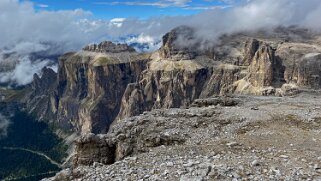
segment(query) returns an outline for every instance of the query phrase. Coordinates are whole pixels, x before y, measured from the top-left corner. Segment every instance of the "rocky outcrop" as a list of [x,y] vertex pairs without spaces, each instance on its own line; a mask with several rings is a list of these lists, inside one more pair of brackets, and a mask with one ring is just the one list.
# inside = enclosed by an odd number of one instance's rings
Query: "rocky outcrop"
[[52,70],[52,69],[46,67],[42,69],[42,72],[41,77],[35,73],[33,82],[31,86],[31,92],[26,100],[25,99],[22,101],[26,102],[26,107],[29,112],[36,115],[39,120],[44,120],[49,121],[53,124],[58,110],[58,97],[56,89],[57,87],[57,73]]
[[38,74],[34,74],[34,76],[32,84],[32,88],[34,96],[41,94],[46,94],[44,93],[50,92],[55,88],[56,84],[55,85],[56,81],[57,73],[52,70],[52,69],[46,67],[42,69],[42,74],[40,78]]
[[113,144],[107,139],[104,139],[103,135],[97,136],[93,134],[88,134],[81,137],[75,142],[76,148],[76,153],[77,153],[73,160],[73,164],[74,166],[81,165],[91,165],[96,162],[98,163],[107,164],[111,164],[115,162],[115,148]]
[[112,160],[117,161],[124,159],[126,157],[140,153],[147,152],[151,148],[157,147],[162,145],[167,146],[184,144],[189,137],[189,135],[194,128],[204,127],[203,123],[209,121],[216,125],[215,118],[218,114],[216,111],[206,108],[206,110],[201,110],[198,108],[192,108],[188,110],[190,111],[178,109],[171,109],[171,111],[159,110],[155,110],[150,113],[134,117],[127,118],[120,122],[114,124],[106,135],[95,135],[91,134],[80,137],[76,142],[76,154],[73,159],[75,165],[90,165],[95,162],[104,163],[108,163]]
[[264,87],[272,85],[273,79],[273,66],[275,63],[275,59],[274,52],[271,47],[267,45],[262,45],[256,52],[249,66],[249,73],[248,78],[251,84],[256,87]]
[[225,96],[219,96],[217,97],[205,99],[196,99],[191,105],[191,107],[203,107],[216,106],[220,105],[221,106],[235,106],[239,104],[240,102],[240,100],[233,98]]
[[163,36],[163,45],[160,50],[160,55],[163,59],[182,60],[189,60],[194,59],[197,54],[197,50],[196,52],[198,42],[197,41],[194,36],[194,31],[191,27],[182,26],[172,30],[172,31]]

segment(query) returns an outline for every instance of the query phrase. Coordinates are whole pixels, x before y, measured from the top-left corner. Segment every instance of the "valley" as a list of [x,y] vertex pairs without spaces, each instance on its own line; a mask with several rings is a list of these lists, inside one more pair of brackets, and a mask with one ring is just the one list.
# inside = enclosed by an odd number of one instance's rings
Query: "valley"
[[[8,103],[4,102],[1,102],[0,112],[9,122],[5,135],[1,136],[0,141],[0,180],[37,180],[54,175],[58,171],[61,169],[60,164],[67,155],[67,149],[62,140],[56,136],[46,123],[39,122],[31,116],[23,112],[19,112],[19,106],[13,102]],[[9,95],[8,91],[5,95]],[[14,93],[10,91],[11,95]]]

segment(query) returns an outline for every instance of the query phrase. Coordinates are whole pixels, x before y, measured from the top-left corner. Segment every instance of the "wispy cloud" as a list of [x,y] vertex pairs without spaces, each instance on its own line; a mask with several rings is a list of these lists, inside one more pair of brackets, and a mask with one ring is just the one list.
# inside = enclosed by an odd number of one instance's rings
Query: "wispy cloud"
[[151,2],[143,1],[139,1],[135,2],[131,1],[127,1],[123,2],[124,1],[104,2],[96,2],[93,4],[104,5],[119,5],[136,6],[151,6],[164,8],[169,7],[186,7],[190,5],[187,5],[193,1],[191,0],[161,0],[159,1]]
[[185,7],[182,9],[189,10],[211,10],[220,9],[224,9],[233,7],[233,5],[219,5],[215,6],[191,6]]
[[121,1],[105,2],[107,1],[96,2],[93,4],[102,5],[109,5],[111,6],[116,5],[137,6],[150,6],[162,8],[174,7],[178,7],[183,9],[186,10],[204,10],[223,9],[233,7],[234,5],[243,0],[204,0],[201,2],[195,3],[191,0],[160,0],[156,1]]
[[42,8],[48,8],[50,6],[46,4],[37,4],[37,7]]
[[6,136],[7,136],[7,130],[10,124],[10,121],[5,117],[1,114],[0,115],[0,139]]

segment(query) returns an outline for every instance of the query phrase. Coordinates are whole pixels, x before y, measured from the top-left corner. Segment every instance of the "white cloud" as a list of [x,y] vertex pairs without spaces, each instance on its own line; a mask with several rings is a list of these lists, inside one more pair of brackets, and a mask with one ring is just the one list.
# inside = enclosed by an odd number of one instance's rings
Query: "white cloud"
[[188,10],[211,10],[220,9],[224,9],[234,7],[231,5],[223,5],[219,6],[191,6],[183,8],[183,9]]
[[52,69],[55,70],[57,69],[56,66],[52,65],[52,61],[48,60],[49,59],[32,61],[26,56],[24,57],[20,57],[20,61],[17,64],[14,70],[9,71],[5,72],[0,72],[0,83],[4,83],[9,82],[14,83],[20,85],[25,85],[33,81],[33,75],[36,73],[40,75],[41,73],[42,68],[47,66],[51,66]]
[[317,0],[310,0],[306,1],[298,0],[257,0],[247,1],[245,0],[237,6],[225,9],[219,9],[219,8],[207,11],[188,18],[185,24],[194,27],[198,36],[201,38],[209,40],[213,42],[219,36],[225,33],[232,33],[242,31],[254,31],[260,29],[271,29],[280,26],[284,26],[297,25],[303,27],[310,28],[311,30],[320,31],[321,23],[321,1]]
[[[48,62],[46,59],[43,64],[37,60],[31,60],[27,58],[30,53],[36,52],[47,55],[61,54],[67,51],[77,50],[89,43],[95,43],[106,39],[115,40],[120,37],[125,37],[129,35],[135,35],[137,36],[129,41],[145,42],[152,45],[152,41],[159,42],[160,38],[167,32],[176,26],[187,25],[194,27],[199,38],[208,40],[214,42],[218,36],[224,33],[231,33],[239,31],[253,31],[262,28],[272,28],[278,26],[298,25],[309,28],[315,31],[320,31],[321,27],[321,0],[243,0],[237,5],[225,9],[219,8],[202,8],[207,10],[202,13],[190,16],[170,16],[156,17],[143,20],[132,18],[119,18],[111,20],[93,20],[92,13],[78,9],[71,11],[36,11],[33,7],[37,5],[27,2],[21,2],[17,0],[0,0],[0,64],[1,62],[1,55],[16,52],[18,64],[15,71],[7,71],[6,74],[2,73],[0,79],[13,80],[22,84],[30,82],[33,73],[39,72],[41,66],[46,66]],[[179,6],[183,8],[193,8],[190,4],[191,0],[160,0],[155,3],[140,1],[141,5],[148,5],[168,7],[169,6]],[[239,1],[229,0],[223,0],[231,4]],[[117,3],[126,3],[134,5],[134,2],[126,2],[122,1]]]
[[123,18],[113,18],[115,19],[111,19],[110,22],[111,26],[115,26],[119,28],[123,25],[123,22],[127,19]]
[[[140,34],[139,36],[135,36],[127,38],[123,43],[127,43],[127,44],[131,45],[137,50],[135,51],[142,52],[146,52],[155,51],[161,47],[161,41],[158,40],[153,37],[148,35]],[[135,45],[137,46],[133,46],[133,45],[137,44]]]
[[43,8],[48,8],[50,6],[46,4],[37,4],[38,7]]
[[33,7],[33,4],[26,2],[19,3],[17,0],[0,0],[0,40],[0,48],[10,48],[21,42],[52,42],[61,43],[63,49],[68,48],[68,46],[81,46],[86,40],[86,36],[81,39],[77,38],[83,35],[84,29],[76,22],[80,18],[90,15],[90,13],[82,10],[66,11],[59,11],[55,12],[45,11],[36,12]]
[[0,115],[0,139],[6,136],[7,136],[7,130],[10,124],[10,121],[5,117],[1,114]]
[[186,6],[186,4],[192,2],[192,0],[166,0],[167,2],[172,3],[177,6]]
[[133,42],[144,44],[142,43],[146,43],[150,44],[155,42],[154,38],[148,35],[140,34],[142,35],[140,35],[137,37],[133,37],[128,40],[128,43],[135,43]]
[[123,1],[105,2],[97,2],[94,4],[109,5],[119,5],[119,4],[131,6],[152,6],[164,8],[167,7],[185,7],[189,5],[187,4],[193,1],[191,0],[162,0],[158,1],[153,1],[155,2],[147,1]]
[[[129,18],[116,18],[109,21],[93,20],[91,13],[82,10],[64,11],[35,11],[32,3],[19,3],[18,0],[0,0],[0,49],[6,47],[7,51],[16,51],[25,54],[36,51],[45,51],[52,48],[54,44],[55,51],[50,50],[53,53],[60,53],[72,50],[76,50],[89,43],[96,42],[106,39],[114,39],[120,36],[133,35],[132,34],[150,36],[155,40],[174,27],[185,24],[195,27],[201,32],[205,32],[210,35],[217,35],[222,33],[239,31],[244,30],[254,30],[260,28],[282,25],[288,25],[297,24],[315,29],[320,28],[321,1],[317,0],[310,0],[306,1],[298,0],[254,0],[247,2],[249,0],[245,0],[238,6],[224,9],[213,7],[202,7],[209,10],[193,16],[156,17],[144,20]],[[179,5],[184,5],[190,2],[190,0],[163,0],[157,2],[164,2]],[[235,0],[227,0],[231,3]]]

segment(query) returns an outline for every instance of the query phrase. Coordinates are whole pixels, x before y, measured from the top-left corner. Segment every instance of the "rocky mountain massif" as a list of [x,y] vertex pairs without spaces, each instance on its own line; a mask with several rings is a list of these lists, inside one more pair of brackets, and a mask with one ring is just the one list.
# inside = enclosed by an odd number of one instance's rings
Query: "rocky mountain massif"
[[[65,131],[69,131],[81,133],[105,133],[113,121],[140,114],[154,109],[187,107],[196,99],[209,97],[217,95],[242,94],[257,95],[271,95],[282,96],[295,94],[305,89],[319,89],[321,85],[320,73],[321,75],[321,40],[319,36],[315,35],[304,29],[294,28],[280,28],[269,33],[265,32],[236,34],[223,36],[214,43],[198,41],[193,29],[186,27],[179,27],[170,32],[163,37],[163,45],[158,52],[141,54],[137,53],[131,48],[123,44],[114,44],[110,42],[103,42],[98,45],[89,45],[79,52],[66,54],[59,59],[59,69],[57,75],[49,69],[44,69],[42,78],[35,75],[33,86],[33,92],[28,99],[28,110],[42,119],[47,119]],[[180,45],[179,41],[186,41],[186,45]]]
[[[270,141],[268,134],[284,136],[282,128],[289,125],[295,127],[290,133],[308,134],[307,139],[320,140],[318,103],[311,96],[307,96],[307,101],[296,105],[292,99],[275,97],[293,96],[303,92],[312,92],[318,97],[321,84],[321,36],[296,27],[280,28],[267,32],[263,31],[225,35],[213,42],[199,40],[195,31],[188,27],[178,27],[163,37],[163,45],[157,52],[140,54],[126,45],[103,42],[98,45],[89,45],[79,52],[66,54],[59,59],[59,68],[57,74],[49,69],[44,69],[42,77],[35,75],[32,91],[28,96],[27,110],[54,125],[65,132],[90,133],[98,134],[107,133],[106,135],[95,136],[91,134],[83,137],[76,142],[76,151],[73,157],[73,165],[81,170],[68,170],[57,176],[57,180],[84,178],[92,179],[101,177],[106,179],[117,178],[123,180],[128,170],[128,179],[146,178],[151,180],[164,179],[183,180],[199,179],[217,179],[242,178],[255,179],[251,176],[268,173],[275,176],[257,177],[275,179],[318,178],[320,171],[317,158],[321,151],[312,144],[303,146],[310,147],[313,160],[307,160],[308,155],[302,155],[308,164],[307,169],[294,168],[298,163],[290,157],[289,148]],[[232,172],[233,168],[226,162],[212,160],[217,154],[230,159],[234,166],[244,159],[244,165],[250,158],[253,163],[251,167],[243,166],[243,172]],[[259,101],[242,97],[238,99],[225,97],[232,94],[236,95],[269,96],[276,96],[269,101],[263,98]],[[301,116],[301,106],[307,105],[313,109],[313,116]],[[294,167],[290,174],[290,167],[283,172],[282,168],[273,168],[268,165],[284,161],[284,169],[288,164]],[[254,105],[265,104],[268,110],[259,112],[255,106],[252,111],[246,101]],[[159,162],[163,159],[174,160],[163,170]],[[259,145],[258,141],[266,135],[268,141],[265,146]],[[147,158],[156,159],[152,166],[142,168],[144,164],[151,164]],[[271,157],[262,156],[265,149],[270,149]],[[94,164],[99,168],[87,167],[82,170],[82,165]],[[278,101],[284,101],[284,109],[278,108]],[[207,144],[212,145],[208,150],[200,153]],[[110,166],[102,166],[98,163],[107,164],[115,163]],[[216,105],[235,107],[226,109]],[[301,144],[299,139],[290,144]],[[292,148],[297,149],[293,155],[305,150]],[[208,175],[215,170],[214,178]],[[274,127],[281,128],[274,133]],[[268,121],[275,121],[270,126]],[[224,139],[228,142],[225,148]],[[150,176],[161,176],[157,179]],[[218,147],[218,151],[210,150]],[[201,161],[204,157],[205,166]],[[241,143],[244,136],[245,142]]]

